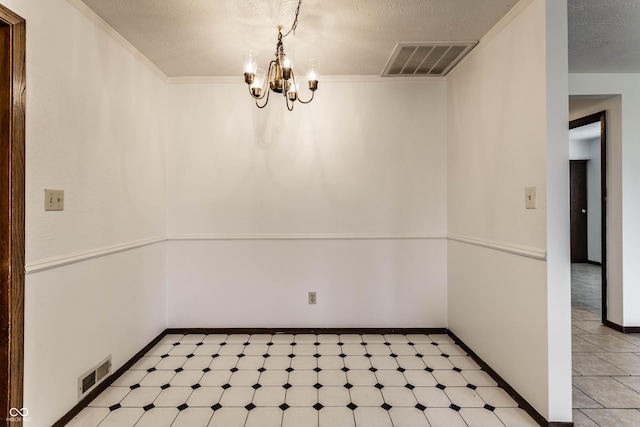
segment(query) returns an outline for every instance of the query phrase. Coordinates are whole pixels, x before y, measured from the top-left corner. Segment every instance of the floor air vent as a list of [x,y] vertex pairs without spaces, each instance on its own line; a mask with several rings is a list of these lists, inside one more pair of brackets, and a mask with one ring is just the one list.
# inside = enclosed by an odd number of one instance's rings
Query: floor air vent
[[478,42],[462,42],[456,43],[446,42],[430,42],[428,43],[398,43],[395,48],[381,76],[445,76]]
[[79,399],[81,399],[98,384],[111,373],[111,354],[106,359],[84,374],[78,379],[78,393]]

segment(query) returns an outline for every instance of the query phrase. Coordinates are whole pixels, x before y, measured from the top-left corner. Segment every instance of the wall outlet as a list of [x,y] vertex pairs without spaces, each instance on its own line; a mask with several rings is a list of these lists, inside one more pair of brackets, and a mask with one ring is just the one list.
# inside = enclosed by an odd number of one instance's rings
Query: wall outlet
[[536,187],[526,187],[525,190],[525,208],[528,209],[535,209],[536,207]]
[[45,189],[45,211],[64,211],[64,190]]
[[308,304],[316,304],[317,300],[316,299],[316,292],[309,292],[308,295]]

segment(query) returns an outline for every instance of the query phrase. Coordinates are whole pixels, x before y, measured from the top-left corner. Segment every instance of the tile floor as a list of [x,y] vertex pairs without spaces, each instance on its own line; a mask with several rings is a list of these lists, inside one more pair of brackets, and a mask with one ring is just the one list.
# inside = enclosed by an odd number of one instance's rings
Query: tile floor
[[573,362],[573,419],[576,427],[640,427],[640,334],[623,334],[602,325],[600,313],[600,268],[589,264],[572,264],[572,340]]
[[448,335],[359,335],[353,334],[287,335],[238,335],[169,335],[70,422],[68,426],[99,427],[188,426],[260,427],[283,426],[307,427],[378,426],[399,427],[538,426]]

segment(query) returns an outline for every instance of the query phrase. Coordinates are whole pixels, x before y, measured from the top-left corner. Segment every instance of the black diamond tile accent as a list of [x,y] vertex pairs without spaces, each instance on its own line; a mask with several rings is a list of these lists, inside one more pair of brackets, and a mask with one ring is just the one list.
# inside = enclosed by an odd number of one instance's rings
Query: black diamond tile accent
[[387,342],[384,342],[385,345],[390,346],[391,346],[391,343]]
[[459,368],[455,367],[454,366],[453,371],[459,372],[463,371]]
[[163,358],[169,357],[169,354],[164,354],[159,357]]
[[286,411],[290,406],[285,403],[284,403],[279,406],[279,407],[281,410]]
[[194,357],[194,354],[190,354],[185,357],[190,358]]
[[495,409],[496,408],[488,404],[485,404],[483,408],[493,412]]
[[131,385],[130,388],[132,390],[134,390],[140,387],[140,384],[133,384],[135,385]]
[[269,342],[265,345],[270,346],[274,345],[274,343],[273,342]]
[[346,367],[344,367],[340,369],[344,372],[348,372],[350,369]]
[[358,406],[352,402],[348,404],[347,407],[348,408],[352,410],[358,409],[357,408]]
[[431,342],[431,345],[438,346],[439,344],[435,342]]
[[373,367],[372,367],[368,369],[372,372],[376,372],[377,370],[377,368]]
[[447,387],[439,383],[435,386],[441,390],[443,390]]
[[345,388],[350,389],[354,386],[353,385],[349,383],[346,383],[344,386]]
[[290,358],[294,358],[295,356],[295,354],[289,354],[288,357]]
[[384,388],[384,385],[380,384],[381,383],[376,383],[375,386],[376,388],[380,389]]
[[267,370],[263,367],[262,367],[258,369],[258,372],[262,372],[261,373]]
[[416,345],[412,342],[408,342],[409,345],[413,346]]
[[184,369],[180,367],[174,370],[177,374],[178,373],[184,371],[182,370]]
[[114,411],[122,407],[121,406],[119,403],[116,404],[109,407],[110,411]]
[[382,408],[388,411],[392,408],[392,406],[386,403],[384,403],[381,405],[381,409]]
[[236,367],[234,367],[229,370],[233,373],[234,373],[238,371],[239,369]]
[[458,405],[452,404],[448,407],[451,409],[452,409],[457,412],[460,411],[461,408]]
[[161,388],[162,389],[164,390],[170,387],[171,387],[171,385],[167,383],[167,384],[162,385]]
[[442,353],[441,356],[447,358],[451,357],[447,354],[445,353],[444,353]]
[[410,385],[409,383],[405,385],[406,388],[410,390],[413,390],[415,388],[411,383]]
[[365,346],[368,344],[365,342],[360,343],[361,345]]
[[422,354],[418,353],[417,352],[416,357],[422,358],[424,356]]
[[231,387],[231,385],[227,383],[223,385],[222,388],[226,390],[227,389]]
[[467,386],[465,387],[472,389],[472,390],[476,390],[478,388],[475,385],[471,384],[467,384]]
[[324,406],[318,402],[319,403],[317,403],[312,407],[318,411],[320,411]]
[[289,373],[295,370],[293,369],[295,368],[290,367],[286,369],[286,372],[290,372]]
[[219,354],[213,354],[211,357],[215,359],[215,358],[219,357]]
[[260,388],[262,386],[258,383],[255,384],[251,387],[254,388],[256,390]]
[[319,372],[323,370],[322,369],[318,367],[317,367],[313,369],[315,372]]
[[420,411],[424,411],[426,408],[427,410],[426,406],[423,405],[419,403],[415,405],[415,408],[419,409]]
[[339,357],[343,358],[347,357],[347,355],[343,353],[342,353],[338,355],[340,356]]
[[264,356],[262,357],[266,358],[270,357],[270,355],[266,353],[262,355]]
[[184,403],[179,406],[176,408],[180,411],[182,411],[188,408],[189,406],[185,403]]
[[336,343],[340,346],[344,345],[344,343],[340,342]]
[[424,369],[428,372],[432,372],[435,370],[431,369],[433,368],[427,367]]
[[286,389],[288,389],[292,387],[292,385],[288,383],[287,383],[282,386],[282,387]]
[[245,357],[245,355],[241,353],[242,354],[238,354],[237,357],[240,358]]
[[204,344],[203,342],[200,342],[196,344],[196,346],[200,346]]
[[155,406],[153,403],[151,403],[147,405],[142,408],[146,411],[145,412],[150,410],[156,407]]
[[178,342],[177,342],[173,344],[173,346],[177,346],[181,344]]
[[216,411],[222,408],[222,407],[223,406],[218,403],[214,404],[216,405],[211,406],[211,409],[214,411]]
[[211,371],[211,370],[208,366],[206,369],[205,367],[202,371],[206,373]]
[[146,370],[148,371],[146,372],[150,373],[156,371],[156,368],[153,367]]
[[250,345],[250,343],[248,342],[243,343],[244,346]]
[[320,358],[321,356],[321,355],[317,353],[313,355],[315,358]]
[[226,342],[222,342],[221,344],[220,342],[220,346],[224,346],[228,344]]
[[313,387],[317,389],[323,388],[322,387],[322,385],[318,383],[315,383]]
[[294,346],[298,345],[297,344],[296,342],[293,342],[289,345]]
[[201,387],[200,384],[195,384],[190,387],[194,390],[195,390]]
[[402,372],[400,373],[405,372],[405,369],[401,367],[400,367],[396,369],[398,370],[396,371]]
[[316,341],[315,343],[314,341],[314,345],[316,346],[320,345],[320,343]]
[[256,406],[252,403],[250,403],[244,407],[246,408],[244,409],[247,409],[249,411],[254,410]]
[[390,357],[396,358],[399,356],[393,353],[389,355],[392,356]]
[[372,356],[372,355],[368,353],[367,352],[364,356],[368,358],[371,358]]

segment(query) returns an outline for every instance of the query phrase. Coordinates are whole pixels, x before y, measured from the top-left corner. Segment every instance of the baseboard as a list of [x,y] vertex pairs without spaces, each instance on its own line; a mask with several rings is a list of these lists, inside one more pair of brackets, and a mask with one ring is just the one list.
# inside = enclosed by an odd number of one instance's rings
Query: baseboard
[[163,331],[155,338],[121,367],[99,384],[81,400],[68,412],[65,415],[52,425],[52,427],[63,427],[67,424],[96,398],[100,394],[104,391],[154,347],[157,345],[166,334],[166,331]]
[[170,328],[165,331],[165,334],[275,334],[279,333],[296,334],[448,334],[447,328]]
[[636,326],[627,326],[629,327],[622,326],[618,324],[608,320],[604,320],[604,325],[613,329],[619,332],[627,334],[632,333],[640,333],[640,327]]
[[548,422],[542,414],[541,414],[512,387],[494,370],[474,352],[458,337],[453,332],[448,331],[449,336],[455,341],[457,345],[461,347],[485,372],[493,378],[496,383],[508,393],[519,405],[525,411],[541,426],[546,427],[570,427],[575,425],[571,422]]
[[602,266],[602,263],[600,262],[588,260],[587,259],[586,263],[598,266]]
[[575,424],[568,422],[549,422],[486,363],[476,354],[459,338],[452,332],[445,328],[167,328],[115,372],[101,383],[59,420],[52,425],[52,427],[63,427],[85,408],[101,393],[110,386],[155,346],[167,335],[172,334],[273,334],[279,333],[302,334],[432,334],[447,334],[488,374],[542,427],[570,427]]

